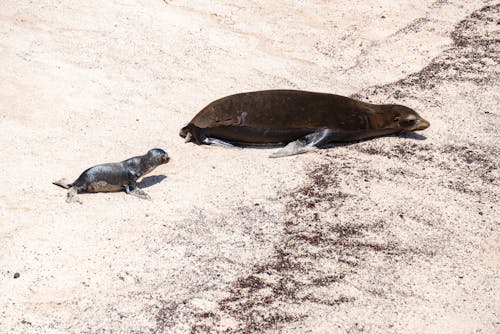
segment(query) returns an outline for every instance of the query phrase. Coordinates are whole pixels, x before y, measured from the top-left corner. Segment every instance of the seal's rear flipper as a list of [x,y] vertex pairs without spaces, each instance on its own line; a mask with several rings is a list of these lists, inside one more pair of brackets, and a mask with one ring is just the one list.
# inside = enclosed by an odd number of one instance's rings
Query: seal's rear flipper
[[240,148],[230,143],[219,139],[207,137],[206,137],[202,140],[203,144],[218,146],[234,148]]
[[66,179],[65,178],[52,182],[52,184],[59,186],[66,189],[68,189],[73,185]]
[[185,136],[185,143],[191,142],[193,138],[192,134],[189,132],[187,132]]
[[328,129],[325,129],[309,134],[292,142],[288,143],[285,147],[275,152],[268,157],[275,158],[294,155],[300,154],[312,151],[317,147],[327,143],[333,135],[332,131]]

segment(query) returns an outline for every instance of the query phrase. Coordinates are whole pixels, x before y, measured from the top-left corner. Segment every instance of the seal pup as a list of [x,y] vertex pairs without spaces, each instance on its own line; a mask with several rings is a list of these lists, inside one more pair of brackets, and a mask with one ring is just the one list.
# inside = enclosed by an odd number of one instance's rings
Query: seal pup
[[72,183],[68,183],[66,179],[62,179],[52,183],[70,190],[67,194],[66,202],[80,201],[74,197],[76,194],[82,192],[108,192],[125,190],[127,194],[133,195],[143,199],[151,199],[149,195],[142,190],[137,185],[137,180],[150,172],[160,165],[168,163],[170,159],[167,153],[163,149],[156,148],[148,151],[145,155],[133,157],[122,162],[101,164],[87,169]]
[[241,145],[246,146],[264,146],[287,145],[283,148],[269,157],[280,157],[303,153],[331,142],[342,142],[359,140],[374,137],[426,129],[430,124],[409,107],[394,104],[376,105],[337,95],[295,90],[265,90],[231,95],[212,102],[204,108],[184,127],[180,131],[180,136],[197,144],[213,144],[227,146]]

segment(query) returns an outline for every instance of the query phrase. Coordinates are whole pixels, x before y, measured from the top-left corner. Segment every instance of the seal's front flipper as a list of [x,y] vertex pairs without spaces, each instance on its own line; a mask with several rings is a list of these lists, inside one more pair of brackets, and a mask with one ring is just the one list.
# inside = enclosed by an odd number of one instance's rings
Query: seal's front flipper
[[233,148],[240,148],[230,143],[219,139],[207,137],[205,137],[202,141],[203,144],[219,146]]
[[283,148],[273,153],[268,157],[273,158],[275,158],[295,155],[305,153],[314,150],[313,146],[306,145],[305,142],[300,139],[287,144],[284,148]]
[[127,194],[135,196],[139,198],[147,200],[151,200],[151,197],[145,192],[141,189],[135,186],[135,188],[129,185],[125,187],[125,190]]
[[327,143],[332,135],[332,131],[328,129],[325,129],[309,134],[292,142],[288,143],[285,147],[275,152],[268,157],[275,158],[294,155],[300,154],[308,152],[315,150],[317,146],[320,146]]

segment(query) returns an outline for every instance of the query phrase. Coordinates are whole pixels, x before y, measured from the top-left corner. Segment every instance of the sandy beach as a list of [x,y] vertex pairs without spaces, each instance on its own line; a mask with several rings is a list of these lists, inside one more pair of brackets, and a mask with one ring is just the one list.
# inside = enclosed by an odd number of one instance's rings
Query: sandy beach
[[[0,333],[498,333],[500,329],[500,211],[499,207],[500,125],[500,4],[494,1],[436,0],[409,1],[229,0],[5,1],[0,2],[0,225]],[[296,89],[339,94],[374,103],[396,103],[410,106],[432,124],[423,132],[337,145],[306,154],[276,159],[267,158],[275,149],[233,149],[184,143],[178,130],[211,101],[234,93],[264,89]],[[78,195],[83,204],[65,202],[66,191],[50,183],[63,177],[73,180],[86,168],[100,163],[121,161],[156,147],[166,150],[172,159],[138,183],[153,199],[147,202],[122,192]]]

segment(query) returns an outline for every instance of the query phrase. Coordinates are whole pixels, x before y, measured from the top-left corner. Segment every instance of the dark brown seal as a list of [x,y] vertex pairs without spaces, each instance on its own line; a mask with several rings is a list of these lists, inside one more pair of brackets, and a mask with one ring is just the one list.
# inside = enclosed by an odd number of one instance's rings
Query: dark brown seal
[[142,190],[138,188],[136,183],[139,178],[149,173],[158,166],[167,163],[170,159],[168,155],[164,150],[156,148],[148,151],[145,155],[133,157],[122,162],[102,164],[92,167],[84,171],[73,183],[69,183],[64,179],[52,183],[68,190],[66,202],[70,202],[75,201],[75,195],[80,192],[105,192],[125,190],[127,194],[131,194],[143,199],[150,199],[150,196]]
[[180,136],[197,144],[244,145],[271,145],[288,144],[286,147],[270,156],[277,157],[302,153],[313,147],[320,147],[330,142],[340,142],[360,140],[372,137],[422,130],[430,124],[409,107],[393,104],[379,105],[363,102],[339,95],[292,90],[265,90],[238,94],[225,97],[211,103],[200,111],[180,132]]

